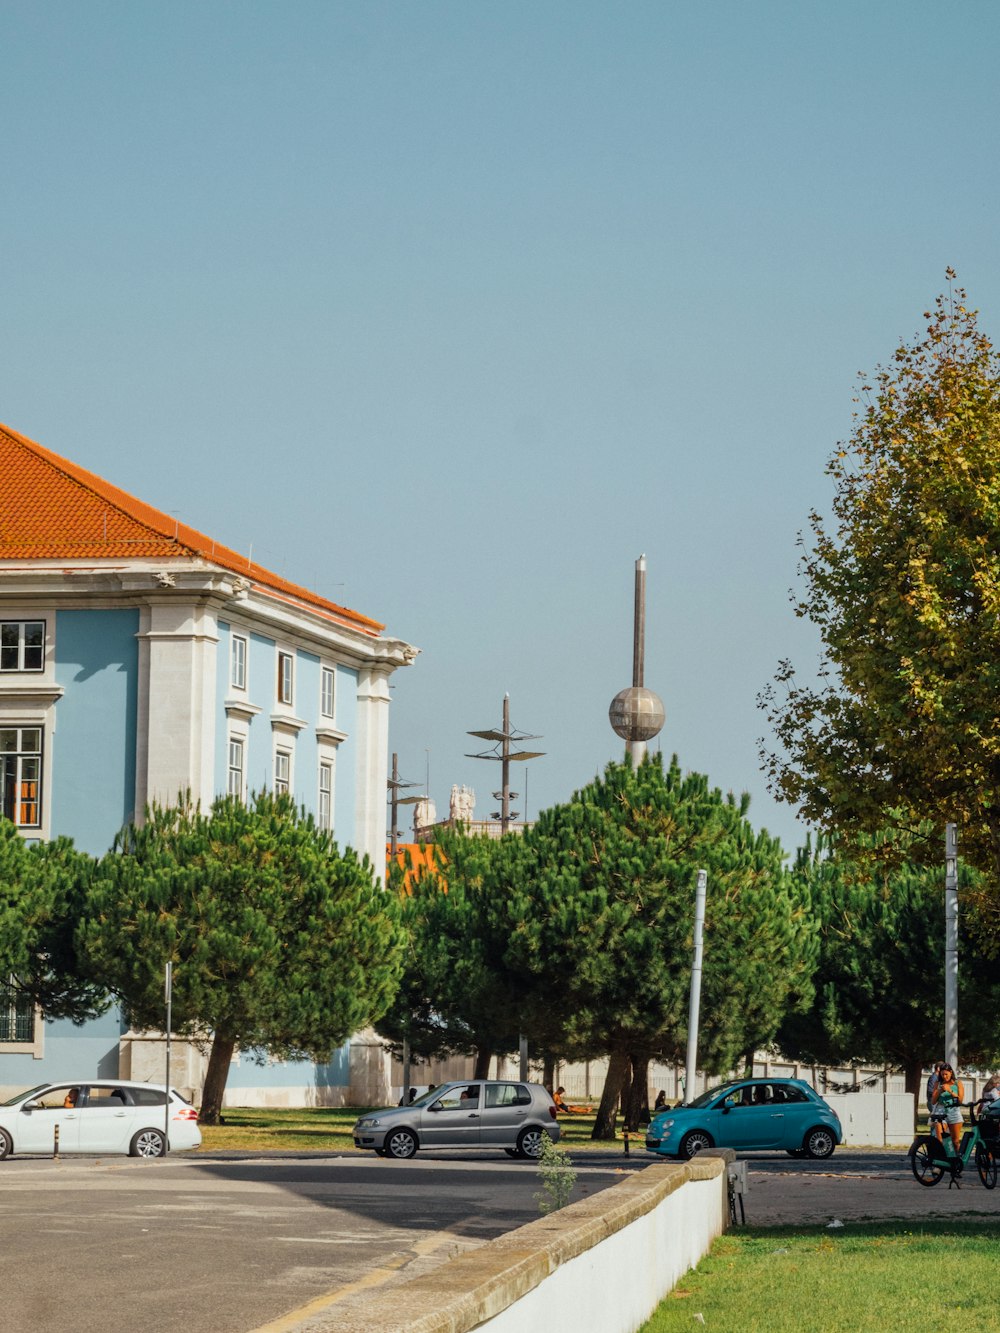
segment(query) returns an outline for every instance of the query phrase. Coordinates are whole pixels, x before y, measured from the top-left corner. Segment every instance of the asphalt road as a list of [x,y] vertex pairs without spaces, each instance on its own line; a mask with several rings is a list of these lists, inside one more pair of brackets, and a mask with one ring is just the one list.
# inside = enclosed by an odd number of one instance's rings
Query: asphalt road
[[[176,1333],[249,1333],[273,1322],[279,1333],[286,1315],[314,1301],[346,1298],[371,1287],[400,1281],[538,1216],[538,1175],[533,1165],[462,1153],[425,1155],[401,1164],[366,1156],[303,1154],[263,1159],[234,1153],[175,1157],[165,1162],[114,1158],[15,1159],[0,1164],[0,1250],[3,1278],[0,1333],[66,1333],[66,1329],[120,1327]],[[841,1150],[825,1162],[794,1160],[782,1154],[748,1154],[747,1222],[754,1225],[827,1225],[832,1221],[901,1218],[1000,1218],[1000,1189],[986,1192],[972,1170],[960,1190],[924,1189],[913,1180],[905,1152]],[[579,1173],[576,1194],[601,1190],[656,1159],[641,1150],[626,1159],[620,1151],[572,1154]]]
[[[352,1293],[358,1286],[398,1280],[537,1217],[538,1171],[530,1164],[469,1157],[424,1157],[401,1165],[367,1156],[284,1159],[210,1158],[201,1155],[149,1161],[120,1158],[13,1159],[0,1165],[0,1248],[3,1276],[0,1319],[2,1333],[66,1333],[67,1329],[123,1327],[169,1333],[246,1333],[330,1292]],[[601,1190],[622,1177],[615,1170],[582,1163],[576,1192]]]

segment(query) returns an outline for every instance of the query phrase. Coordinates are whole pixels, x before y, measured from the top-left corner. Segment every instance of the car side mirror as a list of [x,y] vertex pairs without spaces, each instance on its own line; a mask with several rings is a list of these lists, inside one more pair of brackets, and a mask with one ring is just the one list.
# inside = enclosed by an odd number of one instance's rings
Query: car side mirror
[[439,1104],[433,1104],[426,1108],[429,1112],[435,1113],[440,1112],[441,1108]]
[[24,1111],[32,1111],[41,1109],[40,1104],[36,1101],[28,1101],[22,1105],[21,1109]]

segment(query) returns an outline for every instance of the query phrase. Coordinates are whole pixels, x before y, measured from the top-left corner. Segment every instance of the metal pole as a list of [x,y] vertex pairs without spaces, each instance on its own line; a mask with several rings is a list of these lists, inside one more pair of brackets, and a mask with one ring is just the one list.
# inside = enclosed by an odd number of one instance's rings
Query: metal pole
[[408,1038],[404,1037],[402,1047],[403,1080],[402,1103],[405,1108],[409,1103],[409,1095],[411,1072],[411,1055],[410,1044]]
[[949,822],[946,826],[945,851],[945,907],[946,929],[945,958],[945,1058],[957,1072],[958,1064],[958,929],[959,919],[957,853],[957,825]]
[[[644,683],[644,650],[646,561],[644,553],[637,560],[635,566],[634,623],[632,687],[642,687]],[[646,753],[646,742],[642,740],[632,740],[627,742],[627,752],[632,758],[633,767],[638,767]]]
[[165,980],[166,1018],[166,1079],[165,1132],[164,1137],[163,1156],[167,1155],[169,1147],[170,1101],[171,1053],[172,997],[172,962],[168,961],[166,965]]
[[522,1033],[519,1038],[519,1079],[523,1082],[527,1082],[529,1075],[528,1048],[528,1037]]
[[509,787],[510,741],[509,694],[505,693],[503,702],[502,747],[502,785],[501,830],[503,835],[507,832],[510,820],[510,794]]
[[690,1104],[695,1086],[702,970],[703,936],[707,880],[707,871],[699,870],[697,876],[694,934],[694,948],[691,975],[687,1053],[684,1095],[684,1104]]
[[392,776],[390,785],[391,797],[391,819],[390,840],[392,864],[394,864],[397,855],[398,837],[397,823],[399,782],[398,775],[398,753],[392,752]]

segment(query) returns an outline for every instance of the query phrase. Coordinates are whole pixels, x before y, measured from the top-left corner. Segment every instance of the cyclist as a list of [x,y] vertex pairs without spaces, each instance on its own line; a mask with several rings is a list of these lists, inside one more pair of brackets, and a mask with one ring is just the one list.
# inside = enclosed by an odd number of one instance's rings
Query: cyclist
[[[963,1125],[962,1113],[960,1108],[965,1099],[963,1084],[956,1077],[951,1065],[943,1064],[939,1073],[938,1082],[933,1095],[934,1106],[944,1109],[952,1141],[957,1153],[960,1148]],[[940,1142],[942,1136],[941,1123],[937,1121],[934,1126],[934,1133]]]

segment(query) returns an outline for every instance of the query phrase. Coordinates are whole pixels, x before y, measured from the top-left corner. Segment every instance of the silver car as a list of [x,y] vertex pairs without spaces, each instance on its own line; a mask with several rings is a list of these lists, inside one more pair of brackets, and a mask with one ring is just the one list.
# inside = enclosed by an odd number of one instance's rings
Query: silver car
[[412,1158],[419,1148],[501,1148],[511,1157],[536,1159],[541,1155],[544,1134],[558,1142],[560,1130],[552,1097],[542,1085],[510,1081],[473,1080],[443,1084],[407,1105],[371,1112],[357,1120],[353,1133],[355,1146],[398,1159]]

